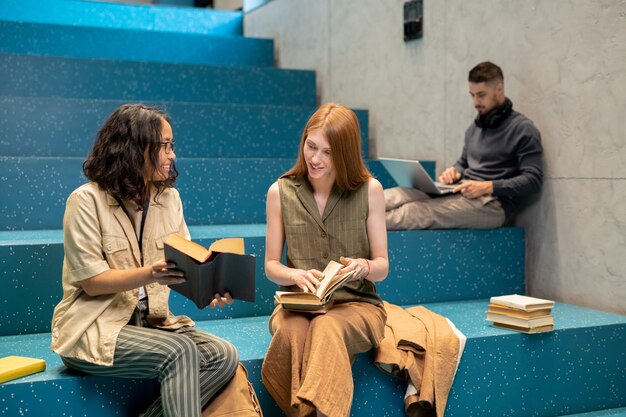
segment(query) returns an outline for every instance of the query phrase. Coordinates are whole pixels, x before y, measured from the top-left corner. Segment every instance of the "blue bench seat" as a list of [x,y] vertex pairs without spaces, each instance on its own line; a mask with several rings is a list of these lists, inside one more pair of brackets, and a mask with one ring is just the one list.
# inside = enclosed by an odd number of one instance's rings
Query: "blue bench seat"
[[[557,303],[553,311],[555,318],[555,330],[548,333],[529,335],[493,328],[485,320],[488,299],[428,304],[424,306],[449,318],[467,337],[467,344],[449,397],[446,417],[498,416],[555,416],[567,413],[582,413],[600,409],[626,407],[623,389],[626,385],[626,353],[623,348],[626,342],[626,317],[561,303]],[[137,412],[156,395],[156,384],[137,381],[77,375],[68,372],[58,357],[49,350],[50,334],[17,335],[0,337],[0,356],[20,355],[44,358],[48,366],[45,372],[0,384],[0,398],[12,398],[11,402],[2,405],[2,410],[9,415],[87,415],[91,417],[129,415]],[[266,316],[197,322],[198,327],[229,340],[236,345],[267,415],[277,417],[277,408],[260,381],[260,367],[270,340]],[[373,354],[359,355],[354,367],[355,387],[352,416],[402,416],[403,383],[377,370],[372,364]],[[594,417],[613,414],[590,414]]]

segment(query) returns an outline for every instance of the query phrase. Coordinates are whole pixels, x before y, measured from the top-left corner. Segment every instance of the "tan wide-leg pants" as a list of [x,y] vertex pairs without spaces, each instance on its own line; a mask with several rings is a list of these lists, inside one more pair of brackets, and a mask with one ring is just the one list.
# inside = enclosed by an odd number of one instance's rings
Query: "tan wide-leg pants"
[[263,382],[279,406],[287,416],[315,416],[317,409],[326,416],[339,417],[349,417],[353,394],[352,363],[356,354],[367,351],[376,346],[383,339],[386,314],[383,307],[363,302],[349,302],[337,304],[325,314],[296,313],[283,310],[280,306],[275,309],[269,324],[273,337],[262,367]]

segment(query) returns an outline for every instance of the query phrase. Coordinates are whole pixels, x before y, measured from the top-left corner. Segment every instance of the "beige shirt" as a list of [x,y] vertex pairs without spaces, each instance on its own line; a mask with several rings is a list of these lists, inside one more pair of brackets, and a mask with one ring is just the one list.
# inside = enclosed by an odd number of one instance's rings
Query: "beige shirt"
[[[63,298],[55,309],[52,321],[52,350],[62,356],[71,357],[102,365],[112,365],[117,337],[123,326],[127,324],[138,302],[139,289],[109,295],[89,296],[83,291],[80,282],[111,269],[128,269],[141,267],[140,253],[133,225],[124,211],[113,197],[102,190],[94,183],[87,183],[74,191],[68,198],[63,222],[65,255],[62,274]],[[189,232],[183,216],[182,204],[178,192],[170,187],[160,195],[157,202],[151,201],[144,227],[143,252],[145,265],[149,265],[163,258],[163,243],[174,232],[189,239]],[[153,283],[146,286],[149,302],[149,322],[156,327],[175,329],[195,323],[186,316],[173,316],[168,308],[169,287]]]

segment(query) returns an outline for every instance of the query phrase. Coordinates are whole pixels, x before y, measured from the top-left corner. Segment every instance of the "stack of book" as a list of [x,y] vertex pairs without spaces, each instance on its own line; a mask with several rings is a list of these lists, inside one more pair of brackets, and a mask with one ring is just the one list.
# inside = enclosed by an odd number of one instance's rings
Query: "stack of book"
[[554,305],[554,301],[514,294],[502,296],[491,297],[486,320],[491,321],[494,327],[526,333],[537,333],[550,331],[554,329],[554,318],[552,314],[552,309]]

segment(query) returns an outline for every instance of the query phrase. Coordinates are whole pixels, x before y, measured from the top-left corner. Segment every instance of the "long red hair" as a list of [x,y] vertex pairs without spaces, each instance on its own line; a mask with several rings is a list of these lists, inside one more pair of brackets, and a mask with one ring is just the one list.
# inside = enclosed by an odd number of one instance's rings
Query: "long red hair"
[[295,176],[299,178],[305,177],[309,174],[304,156],[304,145],[309,132],[320,129],[330,146],[332,160],[336,174],[336,183],[339,188],[347,190],[353,190],[370,179],[372,175],[366,167],[361,154],[361,135],[359,123],[355,113],[347,107],[333,103],[327,103],[320,106],[309,119],[303,131],[299,147],[298,157],[293,167],[280,177]]

